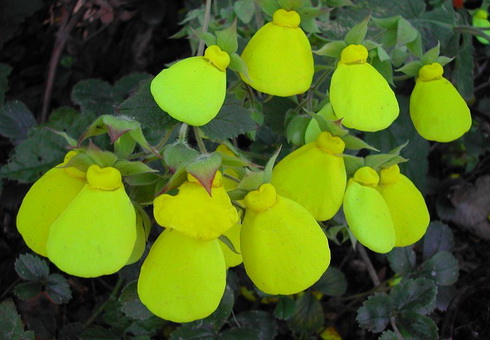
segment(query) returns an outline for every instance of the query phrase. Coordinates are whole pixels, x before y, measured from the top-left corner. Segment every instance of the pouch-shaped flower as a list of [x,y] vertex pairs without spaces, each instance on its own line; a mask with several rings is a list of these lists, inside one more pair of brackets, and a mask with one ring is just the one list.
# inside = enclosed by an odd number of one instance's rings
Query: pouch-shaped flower
[[175,230],[166,229],[158,238],[150,250],[149,254],[142,265],[137,288],[139,297],[144,305],[153,313],[161,318],[175,322],[189,322],[206,317],[216,310],[224,293],[226,282],[226,271],[224,257],[218,240],[204,241],[189,237]]
[[443,142],[450,142],[460,137],[470,129],[472,121],[470,111],[466,103],[454,86],[448,80],[443,77],[443,67],[438,63],[432,63],[421,68],[410,98],[410,115],[417,132],[423,137],[428,140]]
[[394,93],[385,78],[371,65],[367,63],[368,51],[363,45],[350,45],[343,49],[340,60],[332,76],[330,91],[330,99],[334,112],[338,119],[342,119],[342,124],[349,128],[372,132],[382,130],[390,126],[393,121],[398,117],[399,111],[399,107]]
[[389,208],[380,192],[376,189],[379,182],[379,177],[376,171],[369,167],[362,167],[355,172],[354,177],[349,180],[344,198],[343,207],[346,220],[350,229],[356,238],[360,243],[373,251],[380,253],[386,253],[392,250],[395,244],[396,236],[393,222]]
[[87,172],[87,183],[76,197],[53,223],[50,228],[46,247],[49,259],[59,268],[69,274],[84,277],[94,277],[115,273],[126,264],[132,252],[136,239],[136,219],[134,207],[125,191],[120,172],[116,169],[111,167],[101,168],[97,165],[91,165]]
[[161,108],[174,118],[193,126],[201,126],[206,124],[217,115],[224,101],[226,93],[226,69],[230,62],[230,56],[216,45],[212,45],[206,49],[204,56],[186,58],[163,70],[152,80],[150,89],[154,99]]
[[35,252],[43,256],[47,256],[46,246],[49,230],[51,225],[73,200],[79,193],[85,185],[85,173],[73,167],[67,168],[62,168],[72,157],[76,155],[76,151],[70,151],[66,155],[63,163],[51,169],[38,180],[32,186],[24,198],[18,213],[16,222],[18,230],[29,247]]
[[[305,133],[305,144],[315,141],[318,136],[322,130],[321,129],[317,121],[313,118],[312,118],[308,125],[306,130]],[[332,108],[331,103],[326,103],[317,114],[321,116],[327,120],[337,120]]]
[[[490,27],[490,23],[488,19],[488,14],[486,10],[480,9],[473,14],[472,20],[472,24],[474,27],[483,28],[488,28]],[[477,40],[481,43],[487,45],[490,43],[488,40],[482,37],[478,36],[476,36]],[[488,34],[489,34],[489,30],[484,31]]]
[[383,197],[387,205],[391,215],[394,227],[396,239],[395,244],[396,247],[403,247],[413,244],[422,238],[425,233],[430,222],[430,216],[424,199],[421,193],[407,177],[401,174],[398,165],[394,165],[380,171],[380,181],[377,189]]
[[316,220],[323,221],[332,218],[341,207],[347,179],[344,160],[341,154],[344,150],[346,144],[338,137],[332,136],[330,132],[325,131],[320,133],[315,141],[307,144],[289,154],[277,164],[273,170],[271,182],[279,195],[286,197],[298,203],[308,210]]
[[244,266],[249,277],[259,289],[268,294],[295,294],[309,287],[317,281],[326,270],[330,262],[330,252],[327,239],[323,231],[308,211],[296,202],[277,194],[273,185],[268,183],[262,185],[258,190],[249,192],[245,198],[246,211],[242,225],[241,238],[241,248]]
[[243,81],[255,89],[267,94],[284,97],[303,93],[308,90],[311,84],[314,72],[314,62],[310,44],[305,34],[299,26],[301,20],[298,12],[279,9],[273,15],[273,20],[260,28],[250,40],[243,51],[241,57],[247,65],[248,75],[240,74]]
[[203,240],[208,240],[215,239],[228,230],[239,221],[236,209],[232,206],[231,201],[222,184],[222,175],[218,170],[214,178],[211,192],[211,196],[193,175],[188,174],[188,180],[178,188],[179,192],[176,196],[165,194],[158,196],[154,201],[154,215],[158,224],[165,227],[175,229],[190,237]]

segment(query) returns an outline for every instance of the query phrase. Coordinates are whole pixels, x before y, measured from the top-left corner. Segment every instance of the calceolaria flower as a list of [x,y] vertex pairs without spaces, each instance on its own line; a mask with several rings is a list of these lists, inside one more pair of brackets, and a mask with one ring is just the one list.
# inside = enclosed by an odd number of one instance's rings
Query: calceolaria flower
[[271,182],[279,195],[286,197],[298,203],[308,210],[316,220],[323,221],[332,218],[341,206],[346,186],[347,179],[345,165],[342,155],[346,144],[338,137],[332,136],[330,132],[323,131],[319,134],[316,140],[303,146],[289,154],[277,164],[273,170]]
[[204,56],[186,58],[163,70],[152,80],[150,89],[154,99],[161,108],[174,118],[193,126],[201,126],[206,124],[217,115],[223,104],[226,93],[226,69],[230,62],[230,56],[216,45],[211,45],[205,51]]
[[85,185],[86,181],[86,174],[73,167],[62,167],[73,157],[77,154],[75,151],[69,151],[66,155],[63,163],[51,169],[36,182],[32,186],[24,198],[17,216],[17,227],[19,232],[30,249],[43,256],[47,256],[46,246],[49,230],[52,224],[69,205],[79,193]]
[[[490,26],[490,22],[488,19],[488,15],[487,11],[483,9],[478,9],[473,15],[472,20],[472,24],[474,27],[483,28],[489,28]],[[488,40],[482,37],[478,36],[476,36],[477,40],[481,43],[487,45],[490,43]],[[490,31],[486,30],[485,29],[485,33],[489,34]]]
[[244,50],[241,56],[247,65],[248,77],[241,73],[241,78],[253,88],[264,93],[284,97],[303,93],[309,89],[312,81],[314,70],[314,62],[310,44],[305,34],[299,26],[301,20],[298,12],[279,9],[273,15],[273,20],[260,28],[250,40]]
[[235,225],[238,221],[237,211],[233,206],[222,184],[222,175],[218,170],[214,178],[210,195],[195,177],[188,173],[188,180],[178,188],[179,192],[176,196],[165,194],[158,196],[154,201],[154,215],[156,220],[159,225],[176,230],[190,237],[202,240],[210,240],[215,239]]
[[330,91],[330,100],[335,114],[338,119],[342,119],[342,124],[349,128],[372,132],[382,130],[390,126],[393,121],[398,117],[399,111],[399,107],[394,93],[385,78],[371,65],[367,63],[368,51],[363,45],[350,45],[343,49],[340,60],[332,76]]
[[410,98],[410,115],[417,132],[423,137],[428,140],[443,142],[450,142],[460,137],[470,129],[472,121],[470,111],[466,103],[454,86],[448,80],[443,77],[443,67],[438,63],[431,63],[433,64],[423,66],[419,71],[418,77]]
[[224,293],[226,282],[226,272],[225,261],[222,250],[217,239],[211,240],[200,240],[184,235],[176,230],[166,229],[160,235],[152,247],[142,266],[138,282],[138,294],[143,304],[153,313],[161,318],[175,322],[188,322],[207,317],[216,310]]
[[326,270],[330,261],[330,252],[327,238],[320,227],[310,213],[299,204],[287,198],[278,195],[273,185],[268,183],[262,185],[258,190],[249,192],[244,200],[246,206],[246,210],[242,226],[240,241],[244,267],[249,277],[259,289],[268,294],[295,294],[309,287],[317,281]]
[[91,165],[86,173],[87,182],[65,210],[59,215],[49,228],[49,232],[46,246],[48,258],[60,269],[70,274],[82,277],[95,277],[115,273],[125,265],[130,257],[136,241],[136,219],[134,207],[125,191],[120,172],[116,169],[111,167],[101,168],[97,165]]

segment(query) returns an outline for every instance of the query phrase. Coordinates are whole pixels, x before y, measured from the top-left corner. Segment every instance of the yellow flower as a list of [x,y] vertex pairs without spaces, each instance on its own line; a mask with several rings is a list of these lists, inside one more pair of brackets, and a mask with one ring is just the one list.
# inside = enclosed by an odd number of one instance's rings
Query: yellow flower
[[226,93],[226,69],[230,62],[230,56],[216,45],[212,45],[206,49],[204,56],[187,58],[160,72],[151,82],[151,92],[158,105],[171,116],[178,120],[194,126],[201,126],[206,124],[217,115],[224,101]]
[[330,99],[334,112],[338,119],[342,119],[342,124],[349,128],[365,131],[378,131],[389,127],[399,114],[399,107],[394,93],[385,79],[374,67],[367,63],[368,50],[362,45],[349,45],[342,51],[340,60],[332,77],[330,89]]
[[204,241],[189,237],[174,230],[166,229],[156,240],[142,266],[138,282],[138,293],[141,300],[152,313],[164,319],[176,322],[188,322],[207,317],[216,310],[224,293],[226,284],[226,272],[225,261],[218,240]]
[[[483,28],[488,28],[490,27],[490,23],[488,19],[488,15],[487,11],[483,9],[478,9],[475,13],[472,18],[472,24],[474,27]],[[482,37],[478,36],[476,36],[477,40],[483,44],[488,45],[490,42],[486,39]],[[490,34],[488,30],[483,31],[488,34]]]
[[237,266],[243,262],[241,253],[240,240],[241,229],[242,225],[238,223],[233,226],[233,227],[223,234],[225,236],[229,239],[238,253],[233,252],[227,245],[222,242],[219,243],[224,255],[226,267],[228,268]]
[[241,246],[243,261],[247,274],[258,288],[268,294],[295,294],[309,287],[317,281],[326,270],[330,262],[330,252],[327,239],[322,230],[312,216],[298,203],[276,194],[273,184],[263,184],[258,190],[249,192],[245,198],[246,211],[242,226],[241,237]]
[[142,256],[144,252],[149,231],[147,232],[144,227],[142,217],[139,211],[135,209],[136,219],[136,239],[131,255],[126,264],[129,265],[134,263],[138,261]]
[[341,154],[344,150],[346,144],[338,137],[332,136],[330,132],[324,132],[319,134],[316,140],[301,147],[285,157],[274,168],[271,182],[276,189],[277,193],[298,203],[308,210],[316,220],[321,221],[332,218],[340,208],[345,190],[347,181],[344,160]]
[[28,246],[35,252],[43,256],[47,256],[46,244],[50,227],[58,217],[69,205],[79,193],[85,185],[85,174],[73,167],[67,168],[62,168],[72,157],[76,155],[76,151],[69,151],[65,157],[64,162],[53,168],[46,173],[36,182],[32,186],[24,198],[17,216],[17,228]]
[[380,253],[386,253],[392,250],[395,244],[396,237],[392,218],[388,206],[380,192],[376,189],[379,182],[379,177],[376,171],[369,167],[362,167],[354,173],[354,177],[349,180],[344,198],[343,207],[346,219],[350,229],[358,241],[365,246],[373,251]]
[[[305,143],[309,143],[315,141],[321,131],[321,129],[317,121],[313,118],[312,118],[308,125],[306,130],[305,133]],[[332,108],[331,103],[327,103],[326,106],[325,104],[317,114],[321,116],[327,120],[337,120]]]
[[154,201],[154,215],[156,220],[159,225],[178,230],[188,236],[202,240],[210,240],[215,239],[228,230],[238,222],[238,216],[236,210],[232,205],[229,197],[225,189],[222,184],[222,176],[220,172],[217,172],[213,181],[211,196],[208,193],[195,177],[189,174],[188,180],[179,187],[179,191],[176,196],[172,196],[165,194],[157,197]]
[[264,93],[283,97],[303,93],[309,89],[312,81],[314,70],[314,62],[310,44],[305,34],[299,26],[301,18],[297,12],[280,9],[273,14],[273,20],[260,28],[250,40],[244,50],[241,56],[247,65],[248,73],[248,79],[244,74],[240,74],[243,81],[247,83],[255,89]]
[[426,139],[441,142],[447,142],[452,141],[460,137],[471,128],[471,116],[470,111],[466,103],[459,93],[449,81],[443,77],[443,67],[438,63],[432,63],[421,68],[410,98],[410,115],[417,132]]
[[126,264],[132,252],[136,239],[136,218],[134,208],[123,186],[120,172],[116,169],[111,167],[101,168],[97,165],[91,165],[87,172],[87,182],[70,204],[57,218],[50,227],[46,246],[48,258],[60,269],[70,274],[83,277],[93,277],[115,273]]
[[412,182],[405,176],[401,174],[398,165],[396,165],[381,170],[380,182],[377,189],[383,197],[389,209],[393,222],[396,237],[395,246],[400,247],[411,245],[420,240],[425,233],[430,221],[429,213],[424,199],[422,195]]

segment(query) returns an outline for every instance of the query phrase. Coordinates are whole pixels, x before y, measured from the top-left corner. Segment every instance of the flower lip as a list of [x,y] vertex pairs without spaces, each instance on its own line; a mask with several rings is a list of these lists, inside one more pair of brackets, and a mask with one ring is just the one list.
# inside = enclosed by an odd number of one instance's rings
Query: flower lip
[[204,54],[204,58],[210,61],[212,65],[213,65],[218,69],[221,71],[225,71],[228,66],[230,63],[230,58],[227,52],[221,50],[219,46],[215,45],[211,45],[206,49]]
[[317,136],[316,143],[317,147],[324,151],[333,155],[341,154],[345,148],[345,143],[341,138],[334,136],[329,132],[323,131]]
[[379,176],[373,168],[366,166],[357,170],[355,174],[354,175],[353,180],[364,186],[376,187],[378,185],[379,181]]
[[440,79],[442,78],[444,70],[441,64],[435,62],[435,63],[430,64],[428,65],[424,65],[419,71],[418,78],[416,79],[423,81],[428,81]]
[[381,170],[380,175],[380,184],[383,185],[391,185],[397,183],[400,175],[400,169],[398,165],[394,165],[387,168]]
[[366,63],[368,55],[368,53],[367,49],[363,45],[359,45],[351,44],[343,49],[341,53],[341,57],[340,62],[344,64],[361,64]]
[[275,205],[277,200],[277,195],[276,190],[273,185],[269,183],[264,183],[266,184],[261,185],[258,190],[252,191],[247,194],[244,199],[246,207],[253,210],[259,211],[263,211]]
[[273,24],[284,27],[291,28],[298,28],[301,22],[301,19],[299,15],[296,11],[287,11],[284,9],[279,9],[274,12],[273,17]]
[[122,177],[120,171],[112,167],[108,167],[102,168],[95,164],[90,166],[87,172],[87,181],[92,189],[96,189],[108,191],[112,191],[116,190],[122,186]]

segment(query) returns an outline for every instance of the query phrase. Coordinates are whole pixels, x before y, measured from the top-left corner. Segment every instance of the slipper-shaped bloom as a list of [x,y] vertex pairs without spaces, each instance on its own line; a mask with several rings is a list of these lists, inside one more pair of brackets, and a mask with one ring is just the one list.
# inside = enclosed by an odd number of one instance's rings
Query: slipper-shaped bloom
[[235,225],[238,221],[238,217],[236,209],[232,206],[231,201],[222,184],[222,175],[218,170],[214,178],[210,196],[206,190],[194,176],[188,173],[188,180],[178,188],[179,192],[176,196],[165,194],[158,196],[154,201],[154,215],[158,224],[165,227],[177,230],[190,237],[202,240],[210,240],[215,239]]
[[371,65],[367,63],[368,51],[363,45],[350,45],[343,49],[340,60],[332,76],[330,91],[330,99],[334,112],[338,119],[342,119],[342,124],[349,128],[372,132],[382,130],[390,126],[394,120],[398,117],[399,111],[399,106],[393,91],[384,77]]
[[403,247],[413,244],[422,238],[425,233],[430,222],[430,216],[424,199],[421,193],[407,177],[401,174],[398,165],[394,165],[380,171],[380,181],[377,189],[383,197],[387,205],[391,215],[395,232],[395,247]]
[[344,198],[343,207],[346,220],[350,229],[358,241],[365,246],[373,251],[380,253],[386,253],[392,250],[395,244],[396,236],[393,222],[389,208],[381,193],[376,189],[379,183],[379,177],[376,171],[369,167],[362,167],[356,171],[353,178],[349,180]]
[[273,170],[271,182],[279,195],[286,197],[298,203],[308,210],[316,220],[323,221],[332,218],[341,207],[346,186],[347,178],[344,160],[341,154],[344,150],[346,144],[338,137],[333,136],[330,132],[325,131],[320,133],[315,141],[307,144],[289,154],[277,164]]
[[[318,136],[322,130],[321,129],[317,121],[313,117],[306,128],[305,135],[305,144],[315,141]],[[332,108],[331,103],[326,103],[317,114],[321,116],[327,120],[337,120]]]
[[153,245],[141,268],[137,289],[140,300],[150,311],[161,318],[175,322],[189,322],[207,317],[216,310],[224,293],[226,284],[226,270],[224,256],[217,239],[208,241],[199,240],[185,235],[175,230],[165,229],[160,235]]
[[330,252],[327,239],[323,231],[309,212],[296,202],[277,194],[273,185],[269,183],[263,185],[257,190],[249,192],[245,198],[246,211],[242,225],[241,238],[241,247],[244,267],[249,277],[258,288],[268,294],[281,294],[286,295],[298,293],[309,287],[317,281],[326,270],[330,262]]
[[[472,18],[472,24],[474,27],[483,28],[489,28],[490,26],[490,22],[488,19],[488,14],[486,10],[480,9],[474,13],[474,14]],[[478,36],[476,36],[477,40],[483,44],[488,45],[490,42],[486,39],[482,37]],[[489,34],[489,30],[484,31],[488,34]]]
[[57,267],[69,274],[84,277],[94,277],[115,273],[126,264],[132,252],[136,239],[136,219],[134,207],[125,191],[120,172],[116,169],[111,167],[101,168],[97,165],[91,165],[86,173],[87,183],[69,205],[51,225],[46,246],[48,257]]
[[470,111],[465,101],[453,85],[448,80],[443,77],[443,68],[438,62],[423,66],[420,70],[416,82],[410,98],[410,115],[417,132],[423,137],[428,140],[443,142],[450,142],[460,137],[470,129],[472,123]]
[[279,9],[273,15],[273,20],[260,28],[250,40],[243,51],[241,57],[247,65],[248,77],[244,74],[240,74],[243,81],[255,89],[267,94],[284,97],[303,93],[309,89],[312,81],[314,70],[314,62],[310,44],[306,35],[299,26],[301,20],[298,12]]
[[19,210],[17,217],[17,228],[30,249],[43,256],[47,256],[46,244],[50,227],[58,217],[69,205],[82,189],[85,185],[85,173],[80,171],[74,167],[62,168],[72,157],[76,155],[76,151],[70,151],[66,155],[63,163],[51,169],[36,182],[32,186],[24,198]]
[[226,69],[230,62],[230,56],[216,45],[211,45],[206,50],[204,56],[186,58],[163,70],[152,80],[150,89],[154,99],[158,105],[172,117],[182,122],[195,126],[205,125],[217,115],[224,102],[226,93]]

